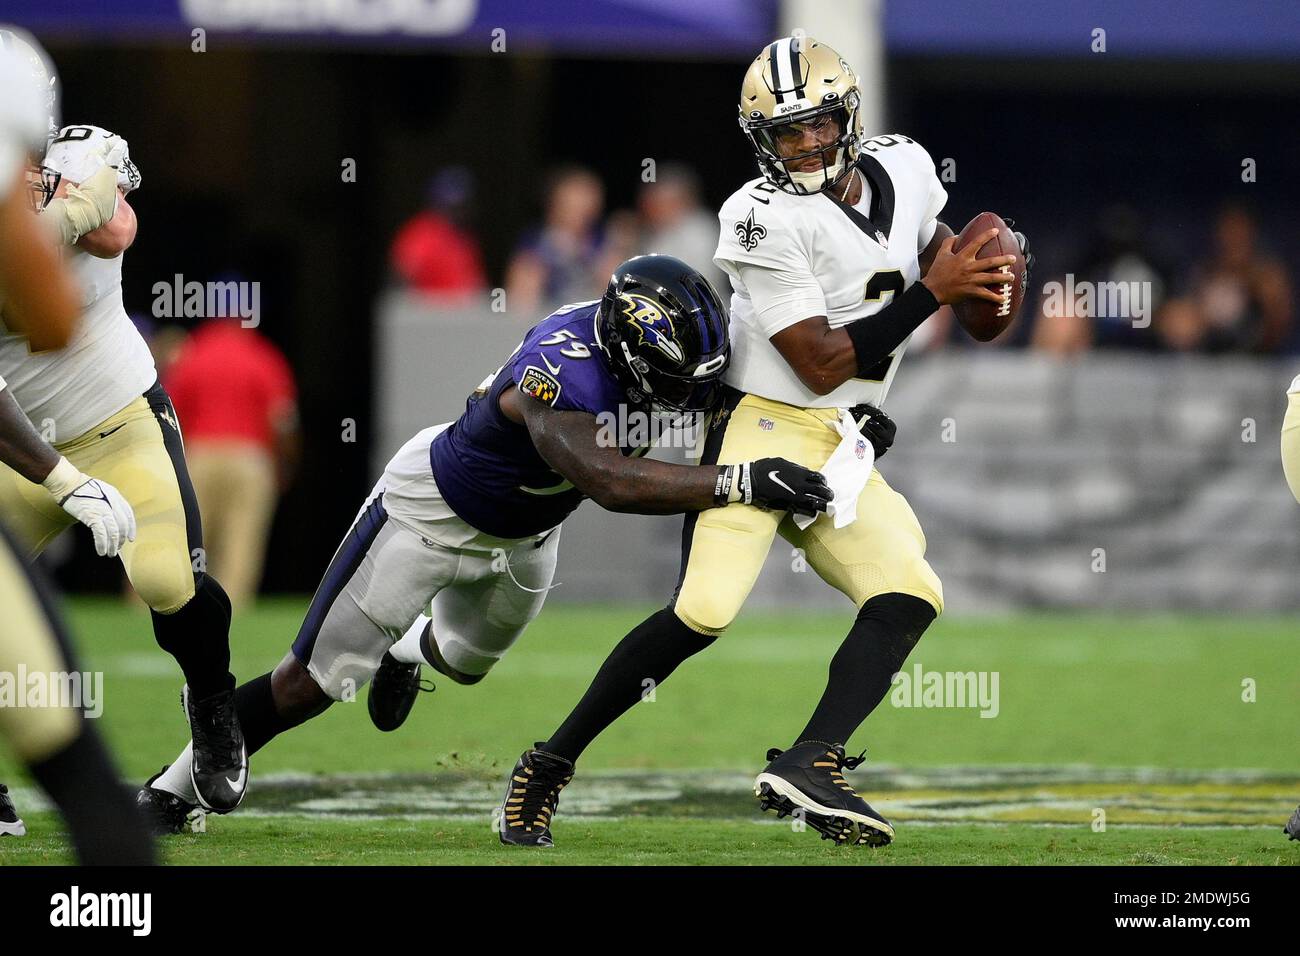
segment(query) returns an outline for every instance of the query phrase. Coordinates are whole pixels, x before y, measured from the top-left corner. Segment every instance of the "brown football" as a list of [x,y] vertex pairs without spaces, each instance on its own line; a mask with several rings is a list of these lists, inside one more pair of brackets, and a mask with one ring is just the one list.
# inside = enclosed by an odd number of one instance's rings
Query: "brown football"
[[1003,296],[999,305],[976,297],[967,299],[953,304],[953,310],[959,323],[965,331],[978,341],[985,342],[994,339],[1008,327],[1018,313],[1025,293],[1026,263],[1015,236],[1000,216],[991,212],[983,212],[970,221],[960,233],[952,249],[959,251],[976,236],[993,228],[999,229],[998,236],[988,241],[978,252],[979,259],[1002,255],[1016,255],[1016,262],[1001,269],[1008,274],[1008,283],[987,287]]

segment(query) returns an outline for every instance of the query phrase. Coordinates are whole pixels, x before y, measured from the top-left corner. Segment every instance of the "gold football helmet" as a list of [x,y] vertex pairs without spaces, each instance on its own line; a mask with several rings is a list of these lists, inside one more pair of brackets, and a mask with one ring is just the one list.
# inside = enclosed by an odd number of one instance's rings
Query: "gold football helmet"
[[859,154],[861,141],[859,80],[850,65],[831,48],[809,37],[790,36],[772,42],[756,57],[743,78],[738,119],[752,146],[763,174],[776,187],[791,194],[813,194],[828,188],[848,172]]

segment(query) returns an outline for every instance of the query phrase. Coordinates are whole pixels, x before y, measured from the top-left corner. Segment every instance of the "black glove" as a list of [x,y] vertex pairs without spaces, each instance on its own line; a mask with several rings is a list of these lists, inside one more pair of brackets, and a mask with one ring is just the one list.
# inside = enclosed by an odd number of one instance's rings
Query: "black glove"
[[782,458],[764,458],[745,464],[724,466],[720,474],[715,492],[715,502],[722,506],[732,500],[731,489],[735,485],[737,501],[766,509],[787,511],[807,515],[824,512],[833,495],[823,475]]
[[1027,250],[1027,239],[1023,232],[1014,231],[1015,219],[1005,218],[1004,223],[1013,230],[1013,234],[1017,240],[1023,257],[1025,261],[1024,286],[1026,296],[1030,287],[1030,274],[1036,260],[1033,254]]
[[850,413],[862,433],[872,444],[876,459],[882,457],[894,443],[897,427],[893,420],[882,410],[868,403],[862,403],[850,409]]

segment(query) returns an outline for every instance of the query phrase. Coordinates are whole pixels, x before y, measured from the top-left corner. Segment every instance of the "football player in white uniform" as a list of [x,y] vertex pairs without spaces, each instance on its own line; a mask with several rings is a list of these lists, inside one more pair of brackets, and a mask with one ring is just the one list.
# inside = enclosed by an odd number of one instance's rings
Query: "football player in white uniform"
[[[1297,501],[1300,502],[1300,375],[1297,375],[1290,385],[1287,395],[1288,406],[1284,416],[1281,438],[1281,454],[1284,474],[1289,487]],[[1300,808],[1296,809],[1283,830],[1293,840],[1300,840]]]
[[892,841],[893,827],[848,785],[841,773],[862,761],[845,753],[844,743],[885,696],[895,673],[944,604],[939,580],[924,558],[925,539],[910,506],[872,466],[893,440],[893,423],[880,411],[912,331],[941,305],[970,297],[1001,301],[989,286],[1006,282],[999,268],[1015,261],[1011,255],[977,259],[976,252],[995,232],[977,238],[956,254],[952,230],[937,219],[947,197],[926,151],[909,137],[895,134],[864,139],[860,130],[858,80],[852,68],[832,49],[810,38],[785,37],[767,46],[753,62],[742,83],[739,123],[753,147],[762,175],[736,191],[720,210],[721,236],[715,260],[731,277],[733,361],[723,380],[731,388],[706,444],[702,464],[724,464],[776,454],[824,473],[835,496],[826,514],[814,519],[749,507],[686,516],[681,576],[674,600],[627,635],[608,658],[578,706],[538,751],[550,756],[558,786],[572,775],[572,763],[599,732],[639,699],[647,677],[659,684],[688,656],[704,648],[728,627],[746,600],[778,532],[802,552],[821,578],[850,598],[858,611],[851,630],[830,664],[829,682],[821,701],[788,751],[772,750],[754,786],[765,808],[802,813],[808,824],[836,842],[882,845]]
[[219,584],[203,571],[200,515],[186,468],[177,416],[158,379],[149,348],[125,312],[122,297],[122,255],[135,239],[136,220],[126,196],[140,184],[140,172],[131,160],[125,140],[97,126],[75,125],[58,129],[45,150],[41,167],[32,169],[31,186],[41,225],[64,247],[65,261],[82,294],[80,321],[67,348],[46,352],[11,322],[0,300],[0,376],[7,380],[6,391],[60,455],[59,463],[41,485],[31,475],[0,464],[0,507],[9,529],[29,555],[37,554],[75,519],[61,504],[91,476],[118,488],[135,515],[135,539],[122,544],[120,557],[134,589],[151,609],[156,642],[176,658],[187,680],[183,698],[195,746],[192,767],[195,788],[205,808],[224,813],[238,805],[246,788],[247,759],[233,701],[234,680],[229,670],[230,604]]
[[[79,306],[77,289],[59,261],[56,246],[43,232],[28,202],[24,170],[30,155],[39,155],[47,140],[53,73],[35,42],[10,30],[0,29],[0,283],[10,320],[43,348],[62,348],[72,338]],[[75,703],[69,700],[62,706],[0,707],[0,732],[63,813],[82,863],[152,863],[151,843],[122,788],[100,740]],[[58,675],[77,671],[64,632],[33,570],[28,568],[0,525],[0,672]],[[100,554],[113,553],[132,535],[130,509],[111,485],[84,477],[61,506],[93,529]],[[61,458],[35,431],[0,380],[0,460],[40,483],[58,468]],[[0,784],[0,836],[23,836],[26,830],[4,785]]]

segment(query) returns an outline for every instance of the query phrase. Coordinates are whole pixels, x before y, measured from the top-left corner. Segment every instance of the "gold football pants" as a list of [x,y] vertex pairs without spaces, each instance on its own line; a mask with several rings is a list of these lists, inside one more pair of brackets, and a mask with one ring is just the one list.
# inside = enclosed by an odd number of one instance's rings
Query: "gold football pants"
[[77,737],[81,728],[81,712],[75,706],[57,706],[45,700],[38,707],[18,698],[27,689],[20,685],[20,675],[41,675],[48,681],[71,670],[56,618],[34,578],[13,547],[10,538],[0,529],[0,679],[9,683],[9,692],[0,698],[0,737],[8,742],[18,757],[28,764],[37,763],[61,751]]
[[1300,393],[1288,394],[1288,407],[1284,417],[1281,438],[1281,453],[1284,473],[1289,486],[1298,502],[1300,502]]
[[[687,516],[683,532],[683,566],[673,606],[678,618],[699,633],[717,635],[730,625],[747,599],[777,533],[803,552],[807,562],[823,580],[846,595],[858,607],[881,593],[903,593],[925,600],[942,613],[942,585],[924,557],[926,542],[918,521],[904,497],[891,488],[876,470],[860,495],[856,521],[837,530],[830,519],[821,515],[806,531],[800,531],[786,512],[767,511],[751,505],[732,504]],[[805,409],[733,391],[708,432],[702,464],[737,464],[765,457],[781,457],[813,469],[822,468],[841,439],[830,424],[839,416],[836,409]]]
[[[123,547],[120,556],[134,590],[149,607],[162,614],[174,613],[195,595],[195,571],[205,571],[199,511],[184,461],[182,441],[175,412],[164,390],[158,385],[85,434],[66,442],[56,442],[54,447],[85,474],[112,483],[130,504],[137,518],[137,539]],[[55,536],[74,521],[41,486],[27,481],[8,467],[0,464],[0,516],[30,558],[40,553]]]

